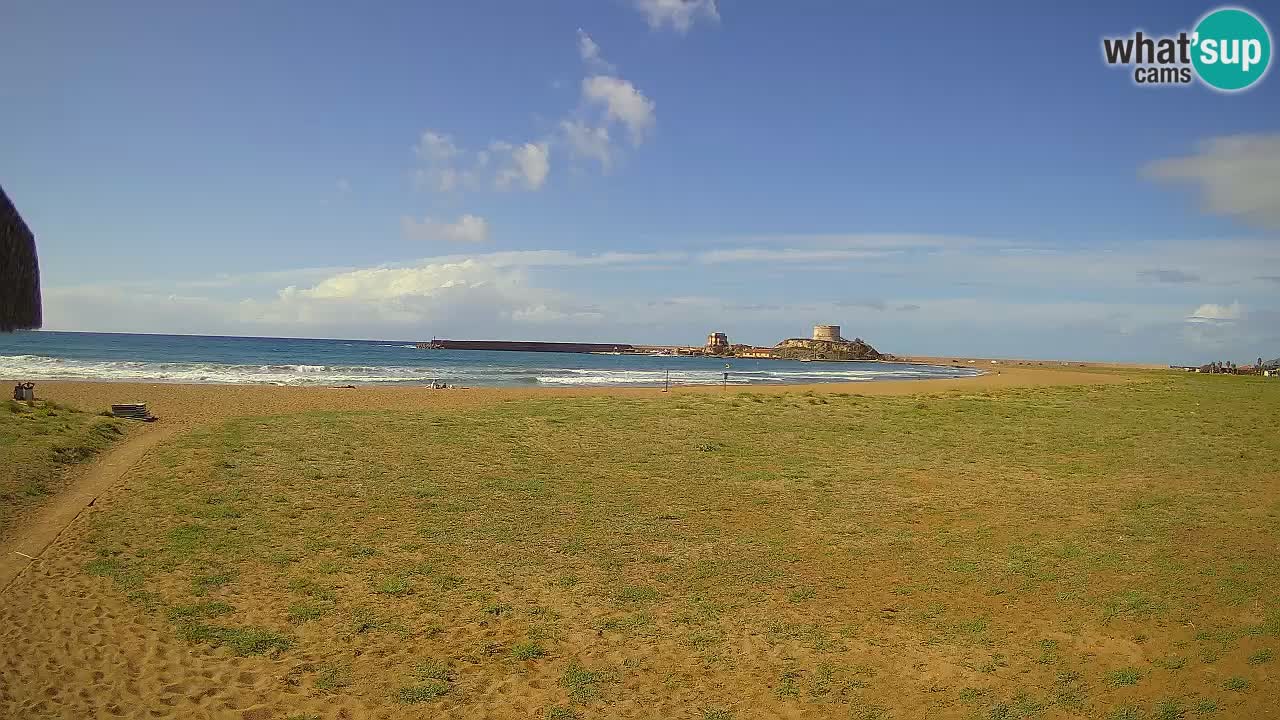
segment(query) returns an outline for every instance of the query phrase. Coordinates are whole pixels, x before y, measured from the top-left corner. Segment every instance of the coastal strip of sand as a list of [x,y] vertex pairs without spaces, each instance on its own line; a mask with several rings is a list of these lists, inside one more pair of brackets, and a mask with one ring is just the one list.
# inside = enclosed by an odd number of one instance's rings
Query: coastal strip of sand
[[[522,399],[583,396],[662,397],[662,388],[577,387],[573,388],[454,388],[436,391],[428,387],[375,385],[340,387],[148,383],[89,381],[43,381],[36,386],[39,397],[93,412],[121,402],[146,402],[150,411],[162,419],[160,424],[190,426],[236,417],[318,411],[353,411],[463,408]],[[695,393],[752,393],[775,394],[814,392],[890,396],[968,390],[980,391],[1012,387],[1106,384],[1132,381],[1133,377],[1123,373],[1099,372],[1084,368],[1000,366],[976,377],[918,380],[900,380],[802,385],[673,386],[669,395],[680,396]]]

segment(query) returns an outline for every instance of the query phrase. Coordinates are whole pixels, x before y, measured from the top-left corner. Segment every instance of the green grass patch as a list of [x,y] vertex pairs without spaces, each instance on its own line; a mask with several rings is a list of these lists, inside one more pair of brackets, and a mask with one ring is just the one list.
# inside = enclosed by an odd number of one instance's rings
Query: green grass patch
[[440,681],[428,681],[423,683],[402,687],[397,691],[396,698],[401,704],[415,704],[433,701],[447,694],[451,688],[448,683]]
[[1138,669],[1131,667],[1127,667],[1107,673],[1106,678],[1106,682],[1113,687],[1118,687],[1131,686],[1137,684],[1142,679],[1142,674]]
[[69,408],[49,401],[37,400],[30,403],[7,400],[5,411],[0,411],[0,464],[0,537],[4,537],[17,521],[26,516],[66,486],[69,466],[89,461],[123,437],[125,422]]
[[574,661],[565,670],[560,680],[560,686],[566,691],[570,704],[586,704],[598,698],[601,693],[601,685],[610,678],[602,672],[588,670]]
[[179,634],[187,641],[194,644],[208,644],[214,647],[227,646],[238,656],[273,654],[287,650],[292,646],[292,641],[287,637],[270,630],[252,627],[233,628],[206,624],[197,620],[179,623]]
[[329,612],[330,608],[324,604],[311,602],[297,602],[290,605],[287,613],[289,621],[293,623],[303,623],[318,619]]
[[349,668],[334,666],[327,666],[319,669],[313,683],[315,688],[327,693],[335,693],[351,685],[351,676]]
[[1222,686],[1225,690],[1241,692],[1246,691],[1252,686],[1249,680],[1240,676],[1233,676],[1224,681]]
[[540,658],[547,655],[547,651],[544,646],[537,642],[531,641],[523,641],[513,645],[511,655],[518,660],[530,660]]
[[220,601],[208,601],[174,606],[167,611],[168,618],[173,621],[182,621],[216,617],[232,613],[234,609],[231,605]]

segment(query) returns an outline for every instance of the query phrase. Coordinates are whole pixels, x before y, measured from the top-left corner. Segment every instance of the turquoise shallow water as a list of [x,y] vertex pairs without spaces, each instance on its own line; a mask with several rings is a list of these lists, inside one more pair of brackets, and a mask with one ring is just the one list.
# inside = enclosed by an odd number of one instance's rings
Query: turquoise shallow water
[[977,374],[973,369],[893,363],[806,362],[771,360],[481,351],[419,350],[410,342],[44,332],[25,332],[0,336],[0,378],[11,380],[68,379],[295,385],[375,384],[426,384],[436,381],[468,386],[662,386],[669,372],[672,384],[720,384],[728,371],[730,384],[814,383],[959,377]]

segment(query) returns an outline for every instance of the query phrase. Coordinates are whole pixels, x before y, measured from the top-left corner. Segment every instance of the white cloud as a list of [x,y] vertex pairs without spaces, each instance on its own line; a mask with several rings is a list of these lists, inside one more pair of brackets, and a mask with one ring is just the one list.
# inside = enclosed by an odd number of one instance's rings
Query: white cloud
[[422,134],[415,150],[419,157],[429,161],[436,162],[448,161],[458,155],[460,151],[451,136],[431,130],[426,130]]
[[607,127],[592,127],[578,120],[563,120],[560,125],[571,152],[574,156],[598,161],[604,171],[610,170],[613,162],[613,155],[610,143],[610,137]]
[[488,223],[484,218],[470,214],[464,214],[452,223],[439,221],[427,216],[421,222],[409,217],[402,217],[402,232],[406,238],[416,240],[443,241],[467,243],[482,243],[487,241],[489,232]]
[[432,130],[425,130],[413,150],[424,166],[414,172],[414,183],[420,188],[443,192],[453,192],[475,184],[475,178],[473,173],[458,166],[465,153],[458,147],[452,136]]
[[[616,122],[626,126],[633,145],[639,145],[653,125],[655,104],[631,83],[614,75],[615,68],[603,59],[599,45],[581,29],[578,29],[579,53],[583,60],[594,73],[583,79],[581,88],[583,109],[579,112],[594,116],[590,121],[573,117],[561,121],[560,128],[565,143],[574,157],[595,160],[605,173],[613,167],[615,155],[609,125]],[[599,115],[585,109],[592,107],[599,108]]]
[[598,162],[603,171],[612,170],[616,155],[611,124],[616,123],[625,126],[632,145],[641,145],[655,124],[655,103],[630,82],[614,75],[614,67],[604,59],[600,46],[580,27],[577,32],[579,54],[591,73],[582,80],[580,106],[560,123],[556,136],[518,143],[495,139],[476,152],[459,145],[452,135],[432,129],[424,130],[413,150],[421,165],[411,173],[418,188],[445,193],[489,187],[500,190],[522,189],[536,191],[545,185],[551,170],[553,142],[564,146],[572,156]]
[[1203,206],[1207,212],[1235,217],[1266,228],[1280,228],[1280,133],[1214,137],[1199,144],[1195,155],[1155,161],[1143,168],[1143,174],[1151,179],[1194,183],[1199,186]]
[[669,24],[676,31],[683,34],[689,30],[697,19],[704,18],[709,21],[719,21],[719,15],[716,0],[634,0],[635,7],[644,14],[650,27],[657,30]]
[[647,98],[630,82],[620,78],[606,75],[595,75],[582,80],[582,93],[585,100],[603,106],[608,119],[619,121],[626,125],[630,133],[633,145],[640,144],[655,121],[655,103]]
[[414,172],[415,185],[420,188],[446,193],[465,190],[476,190],[489,184],[498,189],[504,190],[520,188],[538,191],[545,183],[550,171],[550,145],[548,141],[528,142],[518,145],[502,140],[491,140],[484,150],[472,151],[459,147],[450,135],[430,130],[424,132],[414,151],[424,165]]
[[1203,304],[1185,318],[1188,323],[1229,323],[1240,319],[1243,309],[1242,305],[1237,301],[1229,305],[1224,305],[1209,303]]
[[500,189],[508,189],[518,184],[530,190],[539,190],[545,182],[550,171],[550,147],[547,141],[536,143],[526,143],[509,149],[510,161],[507,166],[498,171],[495,181],[495,186]]
[[582,61],[590,67],[597,68],[609,72],[613,72],[613,66],[604,59],[600,47],[583,29],[579,28],[577,32],[579,53]]
[[[887,352],[1052,356],[1085,359],[1134,359],[1176,362],[1273,357],[1280,340],[1275,284],[1264,278],[1280,276],[1273,242],[1255,239],[1164,241],[1112,247],[1073,244],[1034,246],[1022,241],[907,234],[833,234],[759,237],[718,246],[643,252],[584,252],[533,250],[454,254],[377,267],[276,270],[180,281],[156,280],[138,284],[46,288],[46,316],[49,329],[388,338],[447,336],[652,342],[694,342],[711,329],[724,329],[735,339],[764,343],[800,333],[816,322],[835,322]],[[1159,268],[1193,267],[1201,278],[1195,282],[1153,282],[1141,272],[1152,267],[1152,257],[1160,258]],[[467,225],[430,218],[409,224],[409,230],[438,237],[443,227]],[[639,274],[660,267],[662,275]]]
[[281,298],[303,298],[325,300],[379,301],[415,297],[427,297],[454,289],[476,288],[499,282],[501,277],[495,270],[476,260],[469,259],[458,263],[430,263],[415,267],[395,268],[380,267],[356,270],[329,277],[309,288],[299,289],[293,285],[280,291]]

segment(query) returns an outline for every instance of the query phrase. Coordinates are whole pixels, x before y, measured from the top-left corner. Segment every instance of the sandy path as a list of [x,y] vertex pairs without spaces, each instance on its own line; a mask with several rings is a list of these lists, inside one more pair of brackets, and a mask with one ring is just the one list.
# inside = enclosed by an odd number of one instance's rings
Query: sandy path
[[45,549],[103,492],[110,487],[129,469],[139,462],[148,451],[160,442],[175,434],[178,429],[176,425],[151,427],[130,437],[98,458],[70,485],[47,504],[17,526],[12,534],[0,543],[0,597],[30,564],[38,561]]

